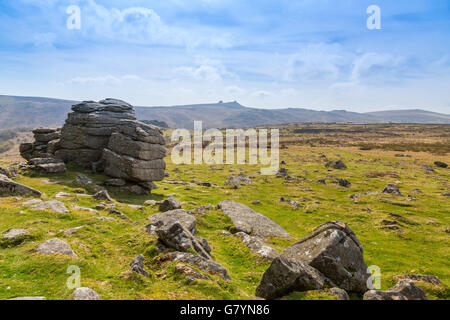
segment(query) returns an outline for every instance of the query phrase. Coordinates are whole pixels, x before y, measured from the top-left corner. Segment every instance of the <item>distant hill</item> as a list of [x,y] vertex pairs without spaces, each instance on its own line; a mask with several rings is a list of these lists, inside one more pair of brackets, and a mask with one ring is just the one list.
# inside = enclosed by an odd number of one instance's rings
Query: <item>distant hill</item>
[[[437,113],[421,110],[398,110],[363,113],[349,112],[344,110],[326,111],[317,111],[299,108],[277,109],[261,109],[245,107],[236,102],[223,103],[189,105],[166,107],[136,107],[137,119],[151,121],[155,120],[166,124],[172,128],[192,128],[194,120],[202,120],[204,128],[250,127],[254,126],[300,122],[305,123],[329,123],[342,122],[365,123],[381,123],[385,122],[404,123],[450,124],[450,115]],[[36,97],[0,96],[0,129],[14,128],[19,127],[61,126],[64,122],[71,107],[76,101]]]

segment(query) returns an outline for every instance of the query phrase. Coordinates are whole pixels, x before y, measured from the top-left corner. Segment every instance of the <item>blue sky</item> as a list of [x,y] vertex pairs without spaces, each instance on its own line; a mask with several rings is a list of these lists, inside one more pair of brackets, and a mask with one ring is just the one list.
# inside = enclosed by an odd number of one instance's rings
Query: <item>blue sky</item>
[[[292,107],[305,107],[318,110],[344,109],[363,112],[390,109],[421,108],[450,114],[450,0],[444,0],[277,0],[150,0],[146,1],[88,0],[1,0],[0,5],[0,94],[42,96],[81,100],[97,100],[107,97],[121,98],[133,104],[150,106],[200,103],[237,100],[247,106],[267,108]],[[370,30],[366,27],[367,9],[372,4],[381,8],[381,30]],[[69,16],[66,11],[71,4],[81,8],[81,30],[69,30],[65,24]]]

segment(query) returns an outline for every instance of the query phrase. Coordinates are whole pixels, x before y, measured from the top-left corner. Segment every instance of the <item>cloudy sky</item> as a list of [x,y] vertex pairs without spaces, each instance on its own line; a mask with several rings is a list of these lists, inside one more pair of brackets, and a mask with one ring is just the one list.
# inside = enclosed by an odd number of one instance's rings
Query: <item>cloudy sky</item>
[[[81,100],[97,100],[107,97],[121,98],[133,104],[151,106],[200,103],[237,100],[243,105],[262,108],[303,107],[319,110],[347,109],[353,111],[373,111],[387,109],[421,108],[450,114],[450,0],[444,0],[159,0],[0,0],[0,94],[50,97]],[[367,7],[377,5],[381,10],[381,30],[368,30],[367,25]],[[81,29],[67,29],[67,7],[77,5],[81,10]]]

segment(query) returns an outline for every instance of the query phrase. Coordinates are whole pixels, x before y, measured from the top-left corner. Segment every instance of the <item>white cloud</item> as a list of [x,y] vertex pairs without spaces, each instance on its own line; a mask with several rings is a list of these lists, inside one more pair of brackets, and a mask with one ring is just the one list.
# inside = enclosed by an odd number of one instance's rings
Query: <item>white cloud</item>
[[185,66],[174,68],[172,71],[175,76],[183,79],[190,78],[195,80],[212,82],[216,82],[221,81],[225,79],[232,79],[236,78],[234,74],[228,71],[226,67],[220,62],[216,60],[198,58],[200,63],[195,66]]
[[86,5],[81,5],[82,15],[82,26],[81,31],[85,37],[93,37],[102,40],[111,40],[128,43],[148,45],[161,45],[195,47],[199,47],[203,46],[217,48],[227,48],[231,46],[232,39],[230,35],[226,33],[219,33],[208,30],[201,31],[193,29],[189,30],[167,24],[156,11],[150,8],[142,7],[129,7],[122,10],[115,8],[108,8],[97,3],[93,0],[87,0]]
[[300,82],[312,80],[329,80],[338,79],[342,73],[341,69],[348,63],[350,54],[346,52],[337,44],[312,43],[305,46],[289,58],[283,79],[287,81],[300,81]]

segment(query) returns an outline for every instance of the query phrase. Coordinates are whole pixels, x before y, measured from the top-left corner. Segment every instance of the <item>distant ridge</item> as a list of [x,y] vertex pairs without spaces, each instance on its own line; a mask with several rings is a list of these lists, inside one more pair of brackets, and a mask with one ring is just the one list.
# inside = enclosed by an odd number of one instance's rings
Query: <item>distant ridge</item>
[[[343,110],[325,111],[317,111],[300,108],[274,109],[261,109],[245,107],[235,101],[207,104],[184,105],[168,107],[135,107],[138,120],[158,120],[166,123],[172,128],[183,128],[192,129],[195,120],[203,121],[203,128],[242,128],[263,125],[269,125],[289,123],[332,123],[339,122],[362,123],[381,123],[388,122],[401,123],[450,124],[450,115],[415,109],[411,110],[394,110],[364,113],[351,112]],[[76,101],[38,97],[24,97],[0,95],[0,129],[23,127],[33,128],[43,126],[61,126],[64,122],[71,107]]]

